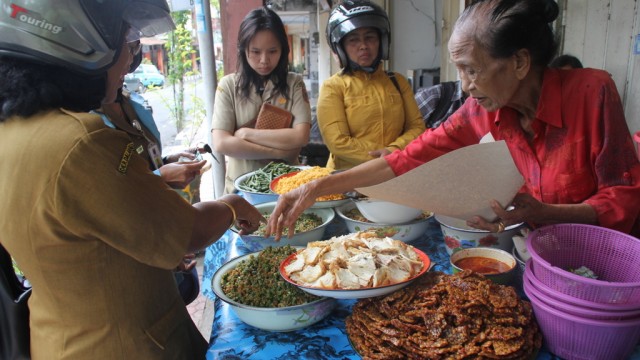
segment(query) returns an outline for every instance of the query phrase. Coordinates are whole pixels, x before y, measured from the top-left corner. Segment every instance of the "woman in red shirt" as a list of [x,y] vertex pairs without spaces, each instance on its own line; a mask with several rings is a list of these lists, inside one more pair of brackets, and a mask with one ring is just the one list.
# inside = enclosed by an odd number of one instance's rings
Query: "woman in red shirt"
[[[640,235],[640,167],[625,119],[622,104],[614,83],[608,73],[593,69],[558,70],[548,68],[547,64],[553,59],[557,46],[550,24],[557,18],[559,10],[554,0],[524,0],[516,1],[490,0],[475,3],[466,9],[457,21],[448,45],[451,59],[457,68],[464,91],[470,95],[464,105],[438,128],[424,133],[405,148],[380,159],[375,159],[347,171],[308,184],[281,197],[269,221],[268,231],[279,236],[283,227],[292,225],[299,214],[313,203],[317,196],[347,191],[359,187],[374,185],[400,175],[445,153],[479,142],[484,135],[491,133],[494,139],[505,141],[518,168],[526,183],[511,204],[490,203],[499,218],[494,223],[477,216],[467,220],[469,226],[494,232],[501,231],[507,226],[524,221],[532,225],[559,223],[576,223],[595,224],[636,235]],[[503,209],[512,204],[514,209],[508,212]]]

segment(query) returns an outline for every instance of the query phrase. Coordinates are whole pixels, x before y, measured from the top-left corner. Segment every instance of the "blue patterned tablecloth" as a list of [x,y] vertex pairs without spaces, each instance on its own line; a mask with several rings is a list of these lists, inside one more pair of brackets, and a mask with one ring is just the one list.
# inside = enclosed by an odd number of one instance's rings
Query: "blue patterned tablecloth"
[[[216,270],[228,260],[251,252],[234,232],[228,231],[223,237],[206,250],[202,289],[202,293],[215,301],[215,315],[207,359],[225,360],[248,359],[262,360],[273,359],[306,359],[313,360],[336,359],[360,359],[349,343],[345,329],[344,320],[350,313],[355,300],[338,300],[338,306],[326,319],[307,328],[292,332],[281,333],[265,331],[246,325],[239,320],[228,305],[217,298],[211,289],[211,280]],[[439,224],[432,218],[424,235],[410,244],[428,254],[434,266],[431,270],[451,273],[448,257]],[[342,219],[336,219],[327,229],[324,238],[348,233]],[[536,360],[552,360],[561,359],[542,349]],[[640,346],[639,346],[630,360],[640,360]]]

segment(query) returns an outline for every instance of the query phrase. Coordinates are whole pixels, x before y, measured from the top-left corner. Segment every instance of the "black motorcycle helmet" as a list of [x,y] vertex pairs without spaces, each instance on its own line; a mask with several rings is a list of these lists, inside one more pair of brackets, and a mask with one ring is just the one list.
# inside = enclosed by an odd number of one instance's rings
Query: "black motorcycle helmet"
[[134,41],[143,36],[152,36],[166,32],[175,28],[166,0],[56,0],[55,3],[49,0],[0,0],[0,56],[19,58],[42,63],[63,66],[72,70],[90,75],[97,75],[109,68],[116,59],[121,46],[125,29],[130,28],[126,34],[127,41]]
[[[378,58],[382,60],[388,60],[389,56],[390,38],[390,25],[388,17],[385,11],[378,5],[365,0],[347,0],[332,10],[326,29],[326,34],[327,40],[333,52],[338,55],[341,67],[346,67],[349,63],[348,57],[341,44],[342,39],[350,32],[359,28],[370,27],[377,29],[380,35],[380,46]],[[374,64],[375,69],[378,64]]]

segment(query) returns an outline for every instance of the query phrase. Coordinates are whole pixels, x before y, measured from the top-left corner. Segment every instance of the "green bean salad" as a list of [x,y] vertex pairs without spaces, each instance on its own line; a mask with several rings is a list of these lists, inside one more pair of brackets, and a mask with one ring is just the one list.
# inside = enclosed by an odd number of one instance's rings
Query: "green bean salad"
[[279,273],[279,265],[286,258],[298,250],[288,245],[281,247],[267,247],[257,255],[253,255],[242,261],[233,269],[223,275],[221,279],[221,286],[225,295],[237,302],[250,306],[268,308],[278,308],[305,304],[319,299],[319,297],[309,294],[282,279]]
[[272,180],[279,176],[296,171],[300,171],[300,168],[282,163],[271,162],[263,168],[256,170],[254,174],[250,176],[237,186],[239,190],[247,192],[264,193],[270,193],[270,184]]

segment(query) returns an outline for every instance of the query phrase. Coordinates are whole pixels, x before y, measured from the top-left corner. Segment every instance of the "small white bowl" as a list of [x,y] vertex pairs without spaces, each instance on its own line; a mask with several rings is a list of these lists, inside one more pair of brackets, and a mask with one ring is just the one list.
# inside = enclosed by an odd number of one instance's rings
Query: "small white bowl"
[[416,219],[403,224],[383,224],[360,221],[350,218],[345,214],[357,207],[354,203],[348,203],[335,209],[338,216],[343,219],[350,233],[353,233],[370,229],[377,229],[381,234],[387,237],[405,242],[410,242],[417,239],[425,234],[429,224],[429,220],[432,216]]
[[212,290],[221,300],[227,302],[240,320],[249,325],[264,330],[278,332],[283,332],[292,331],[307,327],[316,323],[322,320],[330,314],[337,304],[335,299],[325,297],[306,304],[280,308],[263,308],[250,306],[239,303],[226,296],[222,290],[221,281],[223,275],[234,268],[242,261],[258,253],[252,253],[232,259],[217,270],[212,279]]
[[436,214],[435,219],[440,223],[445,243],[446,250],[449,255],[456,251],[464,248],[481,247],[492,247],[511,252],[513,245],[512,237],[520,232],[523,223],[508,226],[502,233],[494,233],[484,230],[477,229],[467,226],[464,220],[454,218],[442,215]]
[[509,284],[515,273],[515,269],[517,265],[516,259],[510,253],[500,249],[494,248],[489,248],[477,247],[475,248],[469,248],[463,249],[452,254],[450,258],[450,263],[454,274],[464,270],[456,265],[456,262],[466,258],[476,257],[485,258],[496,260],[506,265],[509,268],[503,272],[495,274],[481,274],[496,283],[503,284]]
[[338,200],[337,200],[316,201],[310,208],[314,209],[333,208],[340,206],[346,203],[350,202],[350,199],[340,199]]
[[375,223],[390,224],[402,224],[413,220],[421,214],[423,210],[413,208],[387,201],[367,198],[354,200],[356,205],[364,217]]
[[[286,245],[297,246],[306,246],[308,242],[322,240],[325,230],[328,225],[335,217],[335,211],[331,208],[310,208],[302,212],[307,214],[312,213],[318,215],[322,220],[322,224],[314,229],[305,232],[294,234],[292,238],[288,238],[285,233],[280,241],[276,242],[273,236],[266,238],[264,236],[256,234],[243,235],[239,235],[247,248],[253,251],[261,250],[269,246],[277,247]],[[276,202],[270,202],[253,205],[264,215],[270,215],[275,207]],[[237,232],[237,229],[233,228],[231,229]]]

